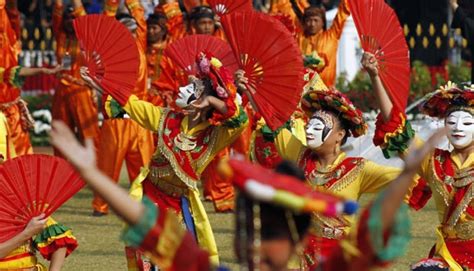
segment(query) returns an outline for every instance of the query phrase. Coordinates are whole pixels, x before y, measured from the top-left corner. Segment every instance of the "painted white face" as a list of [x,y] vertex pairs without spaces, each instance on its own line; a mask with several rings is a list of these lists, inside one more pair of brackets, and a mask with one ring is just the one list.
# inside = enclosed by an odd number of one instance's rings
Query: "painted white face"
[[190,105],[190,103],[196,99],[195,92],[195,85],[192,83],[180,88],[179,87],[179,91],[178,96],[175,102],[177,106],[181,108],[185,108]]
[[307,146],[311,149],[316,149],[320,147],[328,137],[331,133],[333,129],[333,123],[331,115],[328,114],[322,111],[317,111],[312,117],[306,126],[306,136]]
[[449,128],[448,136],[450,143],[457,149],[462,149],[470,145],[473,139],[474,135],[474,117],[470,113],[463,111],[454,111],[446,118],[445,125]]

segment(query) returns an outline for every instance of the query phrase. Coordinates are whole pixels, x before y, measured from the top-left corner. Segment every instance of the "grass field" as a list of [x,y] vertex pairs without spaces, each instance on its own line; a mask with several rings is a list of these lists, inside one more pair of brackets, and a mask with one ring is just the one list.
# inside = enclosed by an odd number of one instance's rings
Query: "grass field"
[[[103,217],[96,218],[91,216],[92,211],[91,207],[92,193],[89,189],[84,189],[54,214],[55,219],[72,228],[79,243],[78,249],[67,259],[63,270],[69,271],[96,270],[108,271],[117,270],[126,270],[126,263],[123,250],[123,245],[119,239],[120,233],[123,225],[119,219],[113,214]],[[412,221],[412,239],[409,249],[404,258],[400,260],[394,265],[387,270],[407,270],[408,265],[426,256],[435,239],[434,230],[437,223],[437,214],[431,201],[422,211],[411,213]],[[232,214],[219,214],[215,213],[212,205],[206,202],[205,205],[215,234],[221,261],[230,267],[237,267],[232,250],[232,238],[234,231]],[[128,180],[122,171],[121,185],[127,186]],[[368,198],[364,198],[361,202],[367,202]]]

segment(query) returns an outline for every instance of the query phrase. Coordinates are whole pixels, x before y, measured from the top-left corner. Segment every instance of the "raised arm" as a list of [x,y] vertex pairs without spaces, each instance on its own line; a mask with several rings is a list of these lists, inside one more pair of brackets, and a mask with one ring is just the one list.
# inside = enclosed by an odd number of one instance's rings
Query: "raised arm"
[[53,6],[52,25],[52,29],[56,39],[60,38],[59,37],[59,34],[61,31],[62,22],[63,18],[63,8],[64,10],[63,1],[61,0],[55,0],[54,7]]
[[405,162],[405,166],[399,176],[391,183],[383,194],[383,198],[381,201],[381,214],[382,230],[386,230],[392,226],[395,216],[403,201],[408,190],[412,184],[412,180],[419,170],[423,163],[433,151],[441,138],[446,135],[446,130],[443,129],[436,132],[421,146],[409,151],[404,160]]
[[380,78],[379,73],[379,68],[378,63],[374,55],[370,53],[365,52],[362,58],[361,62],[362,66],[368,73],[370,77],[374,91],[377,103],[381,111],[383,117],[386,122],[390,119],[390,114],[393,108],[393,104],[390,99],[386,90]]
[[74,9],[73,14],[76,18],[78,17],[87,15],[85,10],[84,8],[81,0],[73,0],[73,5]]
[[106,201],[110,204],[111,208],[126,222],[131,225],[137,224],[144,213],[144,206],[140,203],[133,200],[129,197],[127,192],[122,188],[114,183],[111,179],[100,171],[96,165],[96,159],[94,145],[92,139],[86,139],[85,146],[83,146],[79,143],[70,129],[62,121],[52,121],[51,142],[68,160],[78,171],[86,183]]
[[339,40],[342,34],[345,22],[350,15],[350,12],[349,7],[347,3],[347,0],[341,0],[341,1],[338,7],[338,11],[331,26],[327,31],[331,34],[332,37]]
[[297,18],[302,25],[303,22],[303,13],[300,9],[298,4],[296,0],[290,0],[291,5],[294,12]]
[[135,20],[137,23],[136,38],[138,42],[144,51],[146,50],[147,46],[147,26],[145,18],[145,13],[144,9],[139,0],[126,0],[126,5],[131,15]]
[[6,5],[6,9],[7,13],[11,26],[16,34],[16,37],[19,41],[21,33],[20,20],[20,14],[17,5],[17,0],[7,0]]

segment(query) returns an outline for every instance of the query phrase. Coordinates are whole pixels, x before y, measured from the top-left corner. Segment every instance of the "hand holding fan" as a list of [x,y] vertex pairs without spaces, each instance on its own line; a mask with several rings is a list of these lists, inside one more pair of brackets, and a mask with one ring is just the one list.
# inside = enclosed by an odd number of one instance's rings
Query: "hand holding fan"
[[102,88],[121,104],[125,104],[131,92],[135,86],[139,64],[139,55],[136,43],[133,37],[128,29],[113,17],[102,15],[89,15],[82,16],[74,20],[74,27],[80,46],[83,51],[88,69],[91,76]]
[[208,0],[208,2],[213,11],[218,15],[221,16],[234,12],[243,11],[252,11],[253,7],[252,6],[251,0]]
[[195,75],[197,72],[196,56],[202,52],[207,52],[211,53],[222,62],[223,66],[227,68],[232,74],[239,67],[229,44],[222,40],[210,35],[189,35],[174,42],[167,46],[164,52],[164,56],[166,56],[173,60],[173,61],[189,75]]
[[222,24],[226,35],[241,69],[245,71],[245,75],[249,81],[247,85],[253,100],[256,104],[257,109],[271,128],[275,130],[286,122],[296,109],[301,97],[303,86],[303,62],[299,47],[293,37],[282,23],[268,15],[254,12],[235,12],[222,17]]
[[379,75],[388,93],[393,104],[403,112],[405,110],[409,92],[410,72],[409,50],[400,23],[396,14],[383,0],[348,0],[353,18],[360,37],[362,48],[367,52],[374,54],[379,66]]
[[25,155],[7,161],[0,165],[0,243],[9,239],[21,232],[32,218],[43,213],[48,217],[83,187],[85,184],[77,173],[68,162],[60,158],[47,155]]

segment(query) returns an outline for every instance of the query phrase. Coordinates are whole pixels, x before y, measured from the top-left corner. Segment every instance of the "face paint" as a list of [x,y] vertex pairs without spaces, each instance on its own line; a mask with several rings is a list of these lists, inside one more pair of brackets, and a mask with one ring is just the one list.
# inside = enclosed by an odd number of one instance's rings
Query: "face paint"
[[306,136],[307,146],[311,149],[316,149],[320,147],[328,137],[332,131],[333,127],[333,123],[332,116],[327,113],[323,111],[316,111],[313,115],[306,127]]
[[195,88],[195,84],[191,83],[183,87],[180,87],[179,90],[178,96],[175,102],[177,106],[181,108],[185,108],[191,104],[195,99],[196,101]]
[[445,125],[449,128],[448,136],[450,143],[457,149],[461,149],[466,147],[470,145],[473,139],[474,133],[474,117],[470,113],[463,111],[454,111],[446,118]]

